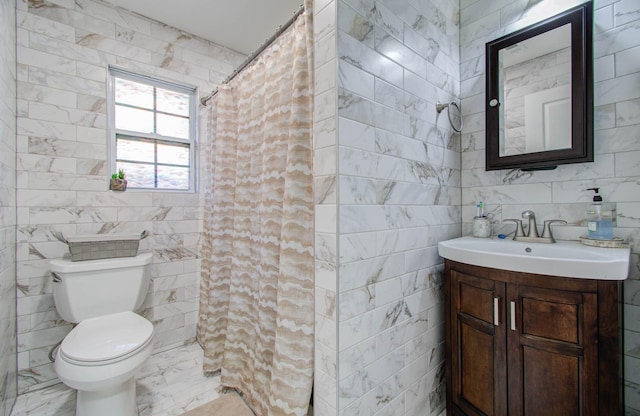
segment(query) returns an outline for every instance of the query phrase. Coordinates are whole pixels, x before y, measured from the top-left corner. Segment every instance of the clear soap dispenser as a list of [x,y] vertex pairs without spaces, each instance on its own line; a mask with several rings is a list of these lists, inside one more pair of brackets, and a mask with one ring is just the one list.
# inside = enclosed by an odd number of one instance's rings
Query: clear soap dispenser
[[595,192],[592,203],[587,209],[586,213],[587,219],[588,237],[592,239],[603,240],[611,240],[614,238],[613,231],[614,222],[616,218],[615,209],[615,205],[608,203],[604,203],[602,198],[598,193],[600,188],[588,188],[587,191],[591,190]]

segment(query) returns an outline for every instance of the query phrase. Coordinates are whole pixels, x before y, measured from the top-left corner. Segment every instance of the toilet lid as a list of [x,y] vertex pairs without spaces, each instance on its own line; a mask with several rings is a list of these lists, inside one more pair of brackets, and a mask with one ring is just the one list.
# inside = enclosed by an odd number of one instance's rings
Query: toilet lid
[[153,331],[153,325],[146,319],[132,312],[127,311],[84,320],[77,325],[64,339],[60,348],[60,352],[70,359],[80,361],[91,362],[111,360],[128,354],[144,345],[151,338]]

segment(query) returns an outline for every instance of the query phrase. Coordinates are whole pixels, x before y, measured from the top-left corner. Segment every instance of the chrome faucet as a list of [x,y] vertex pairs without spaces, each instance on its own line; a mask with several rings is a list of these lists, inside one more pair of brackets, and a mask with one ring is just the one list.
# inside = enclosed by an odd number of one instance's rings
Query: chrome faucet
[[555,220],[545,220],[544,223],[542,236],[539,235],[536,222],[535,214],[532,210],[527,210],[522,213],[522,219],[528,219],[528,226],[525,234],[522,222],[520,219],[506,219],[502,221],[505,222],[510,221],[516,223],[516,230],[513,239],[515,241],[531,242],[546,243],[554,243],[556,242],[552,234],[551,225],[553,223],[566,223],[566,221],[554,219]]

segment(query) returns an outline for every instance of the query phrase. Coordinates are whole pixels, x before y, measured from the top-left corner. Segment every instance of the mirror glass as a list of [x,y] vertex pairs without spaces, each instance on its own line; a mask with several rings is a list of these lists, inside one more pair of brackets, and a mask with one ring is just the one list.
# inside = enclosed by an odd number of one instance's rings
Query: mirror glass
[[571,97],[570,93],[571,77],[571,46],[570,25],[568,24],[502,49],[498,53],[498,60],[500,68],[500,84],[500,119],[502,123],[500,130],[500,156],[538,152],[548,150],[571,148]]
[[487,99],[486,108],[487,170],[514,168],[549,168],[561,164],[593,161],[592,128],[591,23],[591,3],[586,3],[549,19],[487,43]]

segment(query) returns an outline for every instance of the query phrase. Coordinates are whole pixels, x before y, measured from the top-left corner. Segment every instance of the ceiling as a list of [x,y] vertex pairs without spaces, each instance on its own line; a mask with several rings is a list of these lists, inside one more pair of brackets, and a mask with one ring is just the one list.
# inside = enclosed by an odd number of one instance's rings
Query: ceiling
[[177,28],[186,32],[196,35],[247,55],[253,52],[283,24],[289,20],[300,7],[302,0],[123,0],[106,0],[107,2]]

